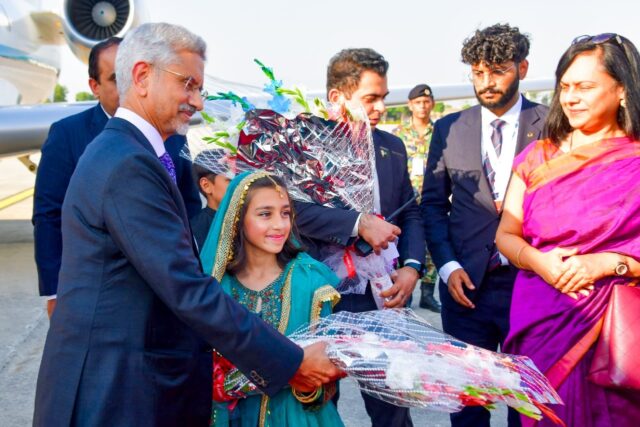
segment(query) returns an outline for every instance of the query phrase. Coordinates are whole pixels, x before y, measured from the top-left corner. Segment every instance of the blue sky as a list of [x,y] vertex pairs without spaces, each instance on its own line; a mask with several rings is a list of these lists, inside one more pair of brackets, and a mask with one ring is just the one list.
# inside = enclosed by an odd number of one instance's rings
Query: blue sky
[[[323,89],[326,65],[333,54],[345,47],[371,47],[383,54],[390,61],[389,82],[390,87],[409,87],[421,82],[432,84],[464,83],[469,69],[460,62],[460,50],[463,40],[475,30],[499,22],[507,22],[518,27],[531,36],[529,78],[552,78],[557,60],[576,35],[618,32],[640,46],[640,26],[636,23],[640,12],[640,0],[561,0],[513,1],[443,0],[439,1],[395,0],[327,0],[312,2],[301,0],[244,1],[142,0],[149,20],[176,23],[187,27],[204,38],[208,44],[207,73],[224,79],[260,85],[265,80],[251,59],[258,58],[273,68],[277,76],[290,85],[300,85],[310,90]],[[71,93],[86,89],[86,66],[75,60],[70,52],[64,51],[61,83],[69,87]]]

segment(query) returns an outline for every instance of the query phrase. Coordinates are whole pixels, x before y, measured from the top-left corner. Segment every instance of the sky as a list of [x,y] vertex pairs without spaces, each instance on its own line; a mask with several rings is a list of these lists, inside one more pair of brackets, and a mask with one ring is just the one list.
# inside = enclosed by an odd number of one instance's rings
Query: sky
[[[500,22],[517,26],[531,37],[530,64],[528,78],[552,78],[558,59],[577,35],[615,32],[624,35],[640,47],[640,26],[636,23],[640,12],[640,0],[539,0],[535,1],[421,0],[326,0],[313,2],[301,0],[242,1],[198,0],[136,0],[149,21],[161,21],[183,25],[204,38],[208,45],[207,74],[228,80],[258,85],[266,82],[252,58],[257,58],[274,69],[277,78],[284,80],[286,86],[298,86],[314,91],[324,89],[326,67],[330,58],[341,49],[351,47],[370,47],[381,53],[390,63],[388,77],[389,87],[411,87],[419,83],[434,85],[467,83],[468,67],[460,62],[460,51],[463,41],[476,30]],[[75,59],[68,49],[64,49],[60,82],[69,88],[71,94],[88,89],[86,66]]]

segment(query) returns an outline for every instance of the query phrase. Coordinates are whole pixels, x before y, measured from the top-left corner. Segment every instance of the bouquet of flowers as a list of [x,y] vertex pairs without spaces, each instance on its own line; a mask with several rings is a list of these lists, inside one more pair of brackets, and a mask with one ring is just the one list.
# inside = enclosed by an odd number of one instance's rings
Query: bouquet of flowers
[[200,132],[202,138],[191,138],[182,155],[217,174],[233,175],[243,171],[261,169],[273,172],[284,179],[293,197],[297,200],[315,203],[330,207],[355,209],[364,212],[371,212],[373,208],[373,174],[375,158],[368,119],[362,107],[343,104],[324,104],[319,98],[309,103],[300,89],[287,89],[275,77],[272,70],[259,61],[255,60],[269,80],[261,95],[240,96],[232,91],[219,91],[216,95],[208,96],[202,116],[206,124]]
[[[543,415],[563,424],[545,404],[562,404],[561,400],[544,375],[540,373],[529,358],[493,352],[464,343],[434,328],[409,309],[393,309],[360,313],[340,312],[321,319],[316,323],[300,328],[289,337],[302,347],[317,341],[328,342],[327,352],[330,359],[356,380],[361,390],[379,399],[399,406],[418,407],[447,412],[456,412],[467,406],[483,406],[491,410],[496,402],[502,402],[531,418],[539,420]],[[243,383],[234,382],[233,387],[246,387],[247,381]]]
[[[374,212],[373,194],[375,159],[369,121],[362,107],[348,104],[325,104],[319,98],[309,102],[299,88],[287,89],[271,70],[259,61],[255,60],[269,81],[260,93],[248,87],[235,85],[225,82],[217,85],[217,94],[208,97],[202,116],[206,125],[190,134],[189,141],[182,154],[193,162],[217,174],[230,175],[249,170],[263,169],[274,173],[283,178],[293,198],[300,201],[315,203],[329,207],[352,209],[366,213]],[[324,261],[344,280],[339,290],[344,293],[363,293],[368,283],[373,280],[380,284],[374,295],[392,285],[389,275],[398,252],[388,251],[383,258],[374,254],[362,258],[351,251],[333,247]],[[384,301],[378,300],[381,309]]]

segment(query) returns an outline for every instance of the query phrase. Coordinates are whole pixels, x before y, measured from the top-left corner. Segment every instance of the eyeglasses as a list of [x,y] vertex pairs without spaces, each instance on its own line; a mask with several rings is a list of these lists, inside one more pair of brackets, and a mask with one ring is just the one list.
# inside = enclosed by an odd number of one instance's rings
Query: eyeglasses
[[184,82],[184,90],[188,93],[196,93],[203,99],[205,99],[209,96],[208,91],[197,86],[193,77],[184,75],[178,72],[177,72],[159,67],[157,67],[161,70],[181,78]]
[[506,68],[490,68],[488,72],[477,70],[472,70],[468,76],[470,81],[475,82],[480,81],[484,81],[487,74],[492,81],[493,81],[502,79],[508,72],[516,67],[516,63],[513,63],[512,65]]
[[622,39],[618,34],[614,33],[602,33],[594,36],[588,35],[582,35],[574,38],[571,44],[572,45],[589,42],[596,44],[600,44],[605,43],[609,41],[614,40],[620,45],[622,45]]

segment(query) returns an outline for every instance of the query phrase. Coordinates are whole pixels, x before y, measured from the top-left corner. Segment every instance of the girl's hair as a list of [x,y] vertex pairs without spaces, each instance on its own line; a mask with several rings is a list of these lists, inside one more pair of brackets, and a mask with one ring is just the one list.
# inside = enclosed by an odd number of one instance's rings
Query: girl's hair
[[236,225],[237,229],[233,243],[233,259],[227,264],[227,272],[233,275],[237,274],[246,264],[245,237],[243,226],[248,206],[255,191],[262,188],[271,188],[276,189],[276,183],[286,193],[290,202],[291,216],[290,214],[291,229],[288,237],[281,251],[276,257],[279,266],[284,269],[286,265],[300,253],[303,249],[300,244],[297,235],[294,219],[294,208],[284,182],[278,176],[271,176],[269,177],[262,177],[257,179],[251,183],[246,195],[244,204],[241,209]]
[[550,109],[545,125],[546,133],[553,143],[557,145],[573,130],[560,105],[560,82],[569,67],[579,54],[597,52],[602,66],[606,72],[624,89],[626,107],[618,109],[617,122],[627,135],[636,140],[640,140],[640,56],[635,46],[627,38],[614,34],[610,34],[610,38],[600,42],[596,40],[599,36],[580,38],[569,47],[562,56],[557,66],[555,91],[550,105]]

